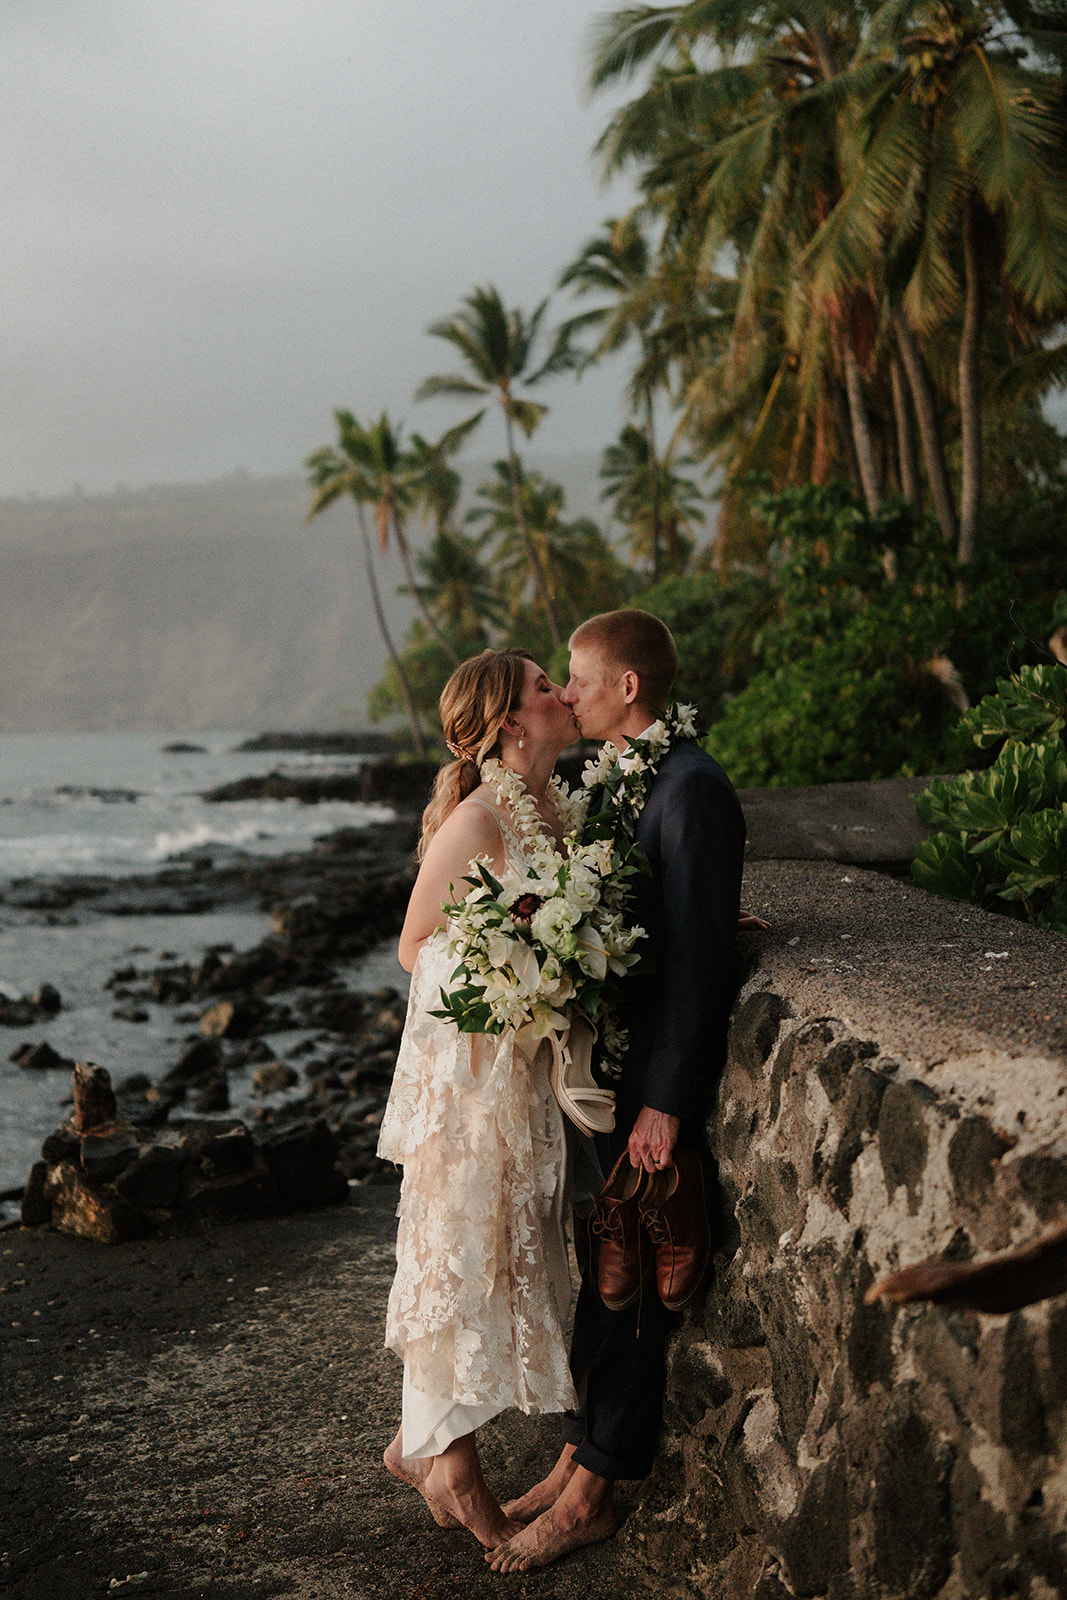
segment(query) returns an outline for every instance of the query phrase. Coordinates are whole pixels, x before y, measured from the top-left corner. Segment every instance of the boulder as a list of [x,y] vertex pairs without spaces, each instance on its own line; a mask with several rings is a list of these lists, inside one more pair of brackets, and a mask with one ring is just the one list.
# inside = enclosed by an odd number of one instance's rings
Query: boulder
[[75,1065],[70,1059],[62,1056],[45,1040],[36,1044],[26,1043],[19,1046],[8,1058],[22,1069],[31,1071],[52,1070],[60,1068],[71,1071]]
[[337,1141],[323,1120],[317,1119],[309,1124],[301,1124],[266,1134],[262,1142],[263,1155],[287,1210],[305,1209],[346,1200],[348,1191],[347,1180],[335,1165],[338,1151]]
[[114,1122],[116,1115],[116,1098],[106,1069],[91,1063],[75,1063],[73,1074],[73,1089],[74,1111],[72,1122],[75,1131],[82,1134],[93,1128],[105,1126]]
[[62,1007],[62,1000],[58,989],[50,983],[43,983],[31,998],[31,1002],[39,1012],[45,1015],[55,1015]]
[[199,1114],[204,1114],[229,1110],[231,1104],[228,1084],[225,1076],[219,1076],[204,1081],[196,1087],[192,1100],[193,1109]]
[[245,1039],[255,1032],[263,1017],[262,1008],[255,1005],[246,998],[236,1000],[222,1000],[211,1007],[200,1017],[199,1030],[207,1038]]
[[40,1014],[30,999],[23,997],[12,999],[0,994],[0,1025],[21,1028],[31,1027],[40,1020]]
[[75,1234],[101,1243],[114,1244],[144,1237],[152,1231],[151,1219],[131,1204],[112,1186],[97,1186],[77,1163],[65,1161],[49,1169],[43,1185],[43,1195],[49,1206],[51,1225],[60,1231]]
[[277,1092],[294,1086],[300,1082],[299,1073],[289,1064],[276,1061],[271,1061],[254,1069],[252,1076],[253,1086],[257,1093],[265,1094]]
[[[301,1123],[255,1135],[244,1122],[197,1118],[157,1128],[115,1121],[115,1098],[105,1069],[81,1064],[75,1069],[75,1119],[47,1138],[22,1194],[22,1220],[25,1226],[47,1225],[107,1244],[145,1236],[162,1226],[179,1228],[341,1202],[349,1195],[346,1177],[336,1164],[337,1143],[324,1123]],[[79,1114],[99,1119],[79,1126]]]
[[168,1084],[186,1084],[216,1076],[221,1069],[223,1057],[222,1047],[216,1040],[203,1038],[195,1041],[184,1051],[177,1061],[164,1075],[164,1082]]

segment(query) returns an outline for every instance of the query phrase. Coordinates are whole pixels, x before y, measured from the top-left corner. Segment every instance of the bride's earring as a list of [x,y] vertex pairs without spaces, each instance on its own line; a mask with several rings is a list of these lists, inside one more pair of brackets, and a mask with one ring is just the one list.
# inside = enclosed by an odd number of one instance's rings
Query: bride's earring
[[524,749],[524,742],[525,730],[520,724],[520,736],[518,742],[518,746],[520,750]]

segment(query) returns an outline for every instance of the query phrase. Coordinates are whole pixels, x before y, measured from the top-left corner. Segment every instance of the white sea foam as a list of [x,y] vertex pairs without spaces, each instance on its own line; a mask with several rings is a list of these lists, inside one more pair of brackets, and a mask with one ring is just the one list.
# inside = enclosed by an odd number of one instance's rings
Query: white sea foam
[[391,819],[393,813],[385,807],[353,802],[338,802],[309,806],[293,800],[267,801],[246,803],[227,803],[203,807],[182,826],[157,832],[153,845],[153,859],[159,860],[193,849],[215,844],[250,850],[258,854],[276,854],[308,846],[313,839],[342,827],[355,827]]

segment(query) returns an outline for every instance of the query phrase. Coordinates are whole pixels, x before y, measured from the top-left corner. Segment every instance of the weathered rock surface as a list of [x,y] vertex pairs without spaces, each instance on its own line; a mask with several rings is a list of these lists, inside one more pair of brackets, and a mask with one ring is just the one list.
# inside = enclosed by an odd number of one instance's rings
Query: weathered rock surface
[[929,786],[929,778],[907,778],[796,787],[739,790],[748,828],[747,857],[750,861],[775,860],[829,860],[906,874],[919,846],[932,830],[917,817],[914,797]]
[[61,1056],[47,1041],[43,1040],[35,1044],[27,1042],[22,1044],[10,1053],[9,1059],[23,1070],[36,1071],[62,1069],[68,1071],[72,1070],[74,1063],[68,1058]]
[[745,901],[775,923],[771,935],[745,938],[750,971],[733,1016],[730,1060],[710,1129],[726,1202],[716,1282],[702,1313],[688,1316],[672,1349],[667,1438],[653,1481],[623,1537],[668,1578],[685,1577],[695,1593],[718,1597],[937,1600],[1066,1594],[1067,1308],[1062,1297],[1004,1316],[863,1301],[876,1278],[936,1254],[961,1260],[1025,1243],[1067,1208],[1067,939],[934,898],[903,884],[833,865],[778,863],[749,868]]
[[19,996],[13,999],[0,994],[0,1025],[10,1027],[27,1027],[53,1016],[61,1009],[62,1001],[58,990],[51,983],[45,983],[31,996]]
[[261,1217],[347,1201],[348,1181],[336,1162],[339,1146],[323,1120],[297,1122],[283,1130],[256,1133],[241,1122],[199,1121],[193,1119],[151,1129],[117,1122],[77,1138],[64,1126],[44,1144],[42,1161],[34,1166],[23,1197],[22,1220],[26,1226],[47,1226],[102,1243],[118,1244],[163,1230],[171,1231],[250,1216]]

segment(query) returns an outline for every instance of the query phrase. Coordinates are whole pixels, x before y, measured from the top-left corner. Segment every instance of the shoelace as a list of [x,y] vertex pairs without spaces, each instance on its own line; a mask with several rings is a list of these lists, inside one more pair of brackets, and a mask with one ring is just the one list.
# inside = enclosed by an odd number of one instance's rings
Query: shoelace
[[624,1245],[624,1227],[621,1214],[621,1207],[614,1207],[610,1211],[597,1209],[592,1213],[591,1226],[593,1231],[600,1238]]
[[641,1219],[654,1244],[673,1244],[669,1221],[660,1209],[641,1213]]

